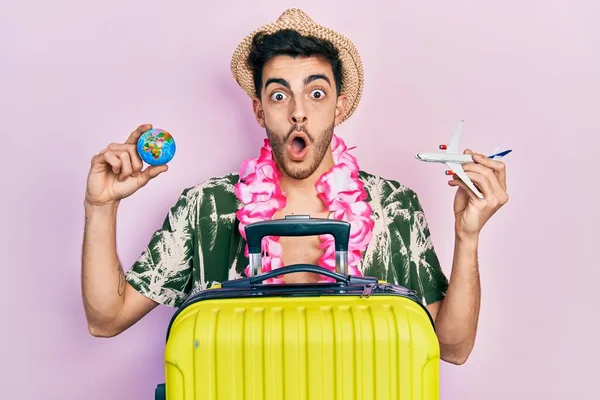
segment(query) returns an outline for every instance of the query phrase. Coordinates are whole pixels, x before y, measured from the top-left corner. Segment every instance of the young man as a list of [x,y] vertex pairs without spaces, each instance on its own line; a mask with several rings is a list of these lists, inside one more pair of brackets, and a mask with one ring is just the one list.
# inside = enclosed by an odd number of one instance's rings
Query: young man
[[[455,250],[451,277],[448,281],[441,270],[419,200],[413,191],[397,182],[378,177],[361,170],[341,138],[334,135],[334,128],[349,118],[358,105],[363,85],[362,66],[357,51],[348,39],[316,24],[300,10],[292,9],[283,13],[276,23],[267,25],[245,38],[234,53],[231,68],[235,79],[253,100],[253,111],[257,121],[266,131],[265,145],[257,151],[257,158],[243,162],[239,172],[211,179],[183,192],[139,259],[125,276],[119,260],[115,244],[115,222],[119,202],[168,169],[166,165],[144,168],[136,150],[137,139],[150,125],[139,126],[123,144],[112,144],[93,157],[85,197],[86,226],[83,245],[82,278],[83,299],[90,332],[93,336],[110,337],[123,332],[159,304],[177,307],[192,293],[210,287],[213,283],[236,278],[248,272],[244,226],[255,221],[281,218],[293,214],[346,220],[352,223],[349,262],[350,273],[374,276],[415,290],[434,318],[443,360],[456,364],[465,363],[472,349],[478,320],[480,295],[477,255],[479,233],[486,222],[507,200],[505,168],[501,162],[475,155],[474,162],[463,166],[466,172],[482,191],[486,199],[479,199],[457,178],[448,183],[458,187],[455,200]],[[297,263],[311,263],[333,269],[334,255],[331,240],[325,236],[306,238],[270,238],[266,243],[263,271]],[[323,279],[311,274],[296,274],[272,282],[305,282]]]

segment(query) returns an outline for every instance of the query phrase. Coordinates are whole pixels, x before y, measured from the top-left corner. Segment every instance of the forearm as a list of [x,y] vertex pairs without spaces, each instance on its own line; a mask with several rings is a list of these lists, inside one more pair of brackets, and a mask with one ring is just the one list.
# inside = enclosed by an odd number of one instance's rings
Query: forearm
[[465,362],[473,347],[475,339],[480,309],[480,284],[479,269],[477,257],[478,238],[461,238],[457,237],[455,243],[454,258],[447,293],[436,319],[436,329],[440,344],[442,358],[457,365]]
[[85,224],[82,254],[82,291],[84,307],[90,330],[110,330],[123,306],[124,302],[125,278],[116,250],[116,219],[118,205],[99,207],[92,206],[85,203]]

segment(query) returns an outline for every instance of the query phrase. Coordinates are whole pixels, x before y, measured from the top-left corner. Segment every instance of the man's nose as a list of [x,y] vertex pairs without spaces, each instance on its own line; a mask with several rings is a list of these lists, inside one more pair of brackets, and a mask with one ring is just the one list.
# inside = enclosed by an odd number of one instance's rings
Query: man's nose
[[307,117],[303,106],[301,102],[299,101],[294,101],[292,105],[291,119],[292,123],[297,124],[302,124],[306,123],[307,119]]

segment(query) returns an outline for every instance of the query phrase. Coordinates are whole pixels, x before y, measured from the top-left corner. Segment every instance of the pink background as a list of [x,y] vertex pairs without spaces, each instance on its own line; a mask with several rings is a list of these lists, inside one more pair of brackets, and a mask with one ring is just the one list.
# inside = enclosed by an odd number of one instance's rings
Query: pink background
[[598,345],[597,331],[599,266],[597,259],[598,224],[596,159],[600,133],[600,6],[597,0],[563,1],[444,2],[368,1],[354,4],[316,1],[207,2],[189,1],[4,1],[0,10],[0,121],[3,125],[2,184],[2,306],[0,391],[10,399],[150,399],[156,383],[163,381],[162,354],[166,327],[174,309],[160,307],[120,336],[106,341],[88,335],[80,294],[80,251],[83,222],[83,195],[90,157],[112,141],[123,141],[138,124],[149,122],[173,132],[179,148],[170,170],[121,205],[118,222],[119,255],[127,268],[137,257],[182,189],[209,177],[236,170],[241,160],[255,155],[264,134],[253,120],[250,102],[232,80],[229,70],[230,55],[241,38],[258,26],[275,20],[285,8],[300,6],[316,20],[347,34],[359,47],[367,74],[363,100],[355,115],[336,131],[354,146],[363,169],[406,183],[420,195],[444,269],[449,273],[453,247],[452,188],[447,186],[443,166],[416,162],[414,153],[433,150],[449,139],[459,119],[465,118],[462,146],[488,153],[497,146],[514,150],[507,160],[510,202],[489,222],[482,233],[480,257],[483,292],[481,317],[476,348],[465,366],[442,365],[442,399],[588,399],[596,392]]

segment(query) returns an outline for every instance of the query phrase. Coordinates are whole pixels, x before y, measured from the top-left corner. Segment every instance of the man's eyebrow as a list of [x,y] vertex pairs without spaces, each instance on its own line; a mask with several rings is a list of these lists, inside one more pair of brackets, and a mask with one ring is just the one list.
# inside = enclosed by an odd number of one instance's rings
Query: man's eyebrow
[[265,89],[267,88],[269,84],[279,84],[289,89],[290,89],[290,85],[289,82],[284,79],[280,78],[271,78],[267,80],[265,84]]
[[[331,86],[330,79],[324,74],[314,74],[307,76],[304,80],[304,85],[307,85],[312,82],[320,79],[324,80]],[[269,84],[279,84],[289,89],[291,89],[290,85],[288,81],[282,78],[271,78],[266,81],[265,86],[265,90]]]
[[322,74],[312,74],[304,79],[304,85],[308,85],[311,82],[319,79],[323,79],[324,80],[331,86],[331,84],[330,80],[326,75]]

